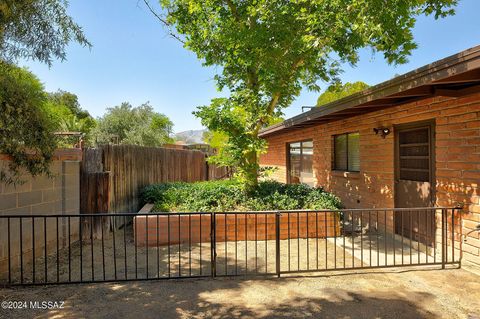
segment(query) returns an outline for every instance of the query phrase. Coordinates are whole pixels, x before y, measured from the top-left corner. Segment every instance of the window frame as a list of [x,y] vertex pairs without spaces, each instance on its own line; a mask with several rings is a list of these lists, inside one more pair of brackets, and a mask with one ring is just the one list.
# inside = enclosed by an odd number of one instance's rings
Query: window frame
[[[306,142],[312,142],[312,158],[313,156],[314,147],[313,138],[309,138],[307,139],[289,142],[286,143],[286,165],[287,163],[286,170],[286,178],[287,184],[292,184],[291,179],[291,161],[290,146],[291,144],[300,143],[300,171],[302,171],[303,165],[303,143]],[[312,172],[313,170],[313,157],[312,159]]]
[[[359,173],[360,171],[361,164],[360,159],[360,132],[358,131],[350,131],[344,133],[332,135],[332,171],[343,172],[355,173]],[[358,149],[359,157],[359,170],[350,170],[349,167],[349,160],[348,135],[350,135],[351,134],[358,134],[359,142],[359,151]],[[336,158],[336,154],[335,139],[340,136],[346,136],[346,169],[343,169],[337,168]]]

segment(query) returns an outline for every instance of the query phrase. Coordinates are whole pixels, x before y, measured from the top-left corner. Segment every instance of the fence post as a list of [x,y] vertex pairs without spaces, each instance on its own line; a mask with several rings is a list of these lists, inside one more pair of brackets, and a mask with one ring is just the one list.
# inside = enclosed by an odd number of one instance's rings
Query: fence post
[[209,181],[210,179],[210,172],[209,172],[210,170],[208,161],[208,157],[205,153],[205,161],[204,159],[205,163],[205,181]]
[[211,219],[211,275],[212,277],[216,277],[216,214],[214,213],[210,213]]
[[276,273],[278,278],[280,278],[280,218],[281,214],[280,212],[276,212],[275,217],[276,238]]
[[457,209],[458,213],[459,233],[459,237],[458,235],[459,241],[459,268],[461,268],[461,266],[463,258],[463,222],[462,215],[460,209]]
[[441,226],[441,232],[442,252],[442,269],[445,269],[446,257],[446,252],[447,250],[445,246],[446,244],[445,238],[446,224],[445,226],[446,218],[446,211],[443,207],[442,209]]
[[452,263],[456,262],[455,261],[455,208],[454,208],[451,210],[452,214],[451,223],[452,221],[451,230],[451,235],[452,253]]

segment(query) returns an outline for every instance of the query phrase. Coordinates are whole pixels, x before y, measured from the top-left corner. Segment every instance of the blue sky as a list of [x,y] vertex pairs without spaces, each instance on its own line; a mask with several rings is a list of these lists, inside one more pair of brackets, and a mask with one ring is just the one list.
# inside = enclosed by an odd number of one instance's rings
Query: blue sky
[[[32,61],[20,61],[20,65],[26,66],[40,78],[48,91],[55,91],[59,88],[77,94],[83,108],[87,109],[95,117],[101,116],[107,108],[127,101],[136,106],[149,100],[156,110],[167,115],[175,123],[174,132],[202,128],[200,121],[191,114],[196,106],[208,104],[210,99],[222,95],[216,89],[213,79],[216,69],[203,67],[194,54],[184,49],[179,42],[167,36],[164,29],[146,8],[142,0],[71,0],[69,8],[69,12],[84,29],[86,35],[93,45],[91,50],[72,44],[68,49],[67,62],[56,61],[50,69],[46,66]],[[460,0],[456,15],[445,19],[435,20],[431,17],[420,17],[414,30],[415,39],[419,46],[410,58],[410,63],[396,67],[386,64],[381,55],[372,55],[369,50],[361,50],[361,60],[355,68],[346,65],[342,77],[343,82],[360,80],[372,85],[391,79],[396,74],[400,74],[471,47],[480,44],[480,20],[478,16],[480,9],[480,0]],[[304,91],[285,112],[287,118],[301,113],[301,105],[315,105],[318,93]]]

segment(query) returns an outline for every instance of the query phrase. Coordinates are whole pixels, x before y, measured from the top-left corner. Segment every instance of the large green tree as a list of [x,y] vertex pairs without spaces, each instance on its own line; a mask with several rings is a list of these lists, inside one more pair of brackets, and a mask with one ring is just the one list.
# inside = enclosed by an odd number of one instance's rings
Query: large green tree
[[[91,134],[93,129],[96,125],[95,119],[85,110],[81,106],[76,95],[70,92],[59,90],[53,93],[48,93],[47,100],[46,109],[49,115],[55,123],[56,131],[67,132],[79,132],[83,133],[83,137],[84,145],[93,145],[93,140]],[[65,137],[58,141],[65,145],[71,145],[77,142],[77,138],[71,138]]]
[[88,111],[84,110],[79,103],[77,95],[73,93],[66,91],[62,90],[58,90],[58,91],[48,94],[48,98],[53,104],[63,106],[67,108],[70,112],[79,119],[92,118]]
[[366,89],[370,86],[362,81],[358,81],[352,83],[348,82],[344,84],[340,83],[336,83],[330,86],[321,94],[317,100],[317,106],[325,105],[326,104],[335,101]]
[[150,104],[146,103],[134,108],[130,103],[125,102],[120,105],[112,108],[108,108],[106,114],[102,117],[98,119],[98,123],[93,133],[97,143],[102,144],[109,143],[130,144],[146,146],[160,146],[166,143],[170,143],[174,140],[169,136],[172,132],[173,124],[168,117],[160,113],[155,112]]
[[[356,64],[359,58],[358,49],[368,47],[375,51],[382,52],[388,63],[397,64],[406,62],[407,58],[416,47],[412,33],[417,16],[433,14],[437,18],[453,14],[457,0],[257,0],[253,1],[235,0],[160,0],[163,11],[154,15],[167,27],[170,34],[184,44],[185,48],[193,51],[205,66],[219,66],[220,73],[215,78],[219,89],[227,89],[230,93],[229,98],[213,99],[210,105],[200,107],[196,114],[209,129],[227,134],[236,154],[238,171],[244,179],[248,188],[256,185],[258,174],[258,156],[266,144],[257,136],[260,130],[270,124],[272,119],[295,99],[303,88],[318,90],[318,81],[336,82],[343,63]],[[234,112],[240,106],[246,113],[247,123],[240,121]]]
[[53,59],[65,60],[66,54],[66,46],[71,42],[76,42],[84,46],[90,46],[81,29],[67,13],[67,2],[63,0],[0,0],[0,153],[11,155],[12,160],[8,169],[3,168],[0,172],[0,179],[5,182],[14,183],[21,181],[20,174],[22,166],[30,174],[35,175],[49,172],[49,165],[56,143],[53,135],[54,127],[46,109],[47,97],[41,84],[35,76],[26,70],[16,67],[13,63],[21,59],[32,59],[51,65]]
[[0,63],[0,153],[7,154],[12,158],[7,167],[0,167],[0,181],[7,183],[16,183],[22,181],[21,176],[22,167],[33,176],[49,172],[49,164],[56,146],[56,142],[53,133],[55,129],[55,124],[48,116],[48,112],[45,107],[47,99],[43,86],[36,76],[27,70],[5,63]]

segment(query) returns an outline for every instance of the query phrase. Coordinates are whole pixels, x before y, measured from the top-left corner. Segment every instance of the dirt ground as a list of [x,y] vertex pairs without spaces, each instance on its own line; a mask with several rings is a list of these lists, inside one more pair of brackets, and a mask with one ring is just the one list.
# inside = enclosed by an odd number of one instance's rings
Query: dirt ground
[[[236,277],[145,281],[5,288],[0,289],[0,300],[8,309],[0,308],[0,318],[306,318],[457,318],[480,319],[480,275],[461,269],[418,268],[359,271],[333,271],[304,274],[300,276],[284,275],[280,279],[272,277],[249,277],[241,276],[275,272],[275,241],[217,243],[217,275],[240,275]],[[94,280],[115,279],[115,269],[117,278],[160,278],[206,274],[210,274],[210,243],[161,247],[135,247],[131,229],[116,233],[115,240],[110,236],[92,243],[84,242],[81,251],[78,243],[47,259],[47,282],[63,281],[80,280]],[[395,262],[432,262],[432,257],[398,244],[387,238],[380,237],[379,246],[377,235],[352,238],[322,239],[297,239],[280,242],[281,271],[350,267],[391,265]],[[45,281],[45,259],[39,258],[36,263],[35,282]],[[38,309],[42,302],[64,302],[63,308]],[[24,282],[31,282],[33,267],[30,263],[24,267]],[[13,282],[19,282],[19,272],[12,274]],[[24,309],[11,309],[21,305]]]
[[[129,226],[126,230],[116,231],[115,238],[111,235],[106,235],[104,239],[88,240],[83,241],[81,248],[79,242],[73,243],[69,249],[60,249],[58,256],[54,253],[47,257],[47,264],[42,256],[37,256],[35,264],[35,283],[50,283],[76,281],[102,281],[106,280],[180,277],[209,275],[211,271],[211,246],[209,242],[200,244],[173,244],[169,246],[153,247],[135,247],[133,231]],[[434,259],[399,241],[394,241],[392,236],[386,238],[375,235],[356,236],[353,243],[351,237],[320,238],[280,240],[280,268],[281,272],[323,269],[357,268],[364,266],[390,266],[406,263],[433,263]],[[216,275],[248,275],[276,273],[276,244],[274,240],[257,240],[259,241],[218,242],[216,246]],[[33,264],[30,262],[23,265],[23,277],[18,267],[11,272],[11,283],[33,283]]]
[[9,288],[0,289],[1,301],[65,301],[64,308],[47,310],[31,309],[12,310],[0,309],[0,318],[272,318],[469,318],[473,319],[480,318],[480,276],[462,269],[433,270],[424,268],[420,270],[397,270],[341,273],[337,272],[320,273],[303,277],[262,278],[246,279],[241,277],[209,279],[186,279],[162,281],[86,284]]

